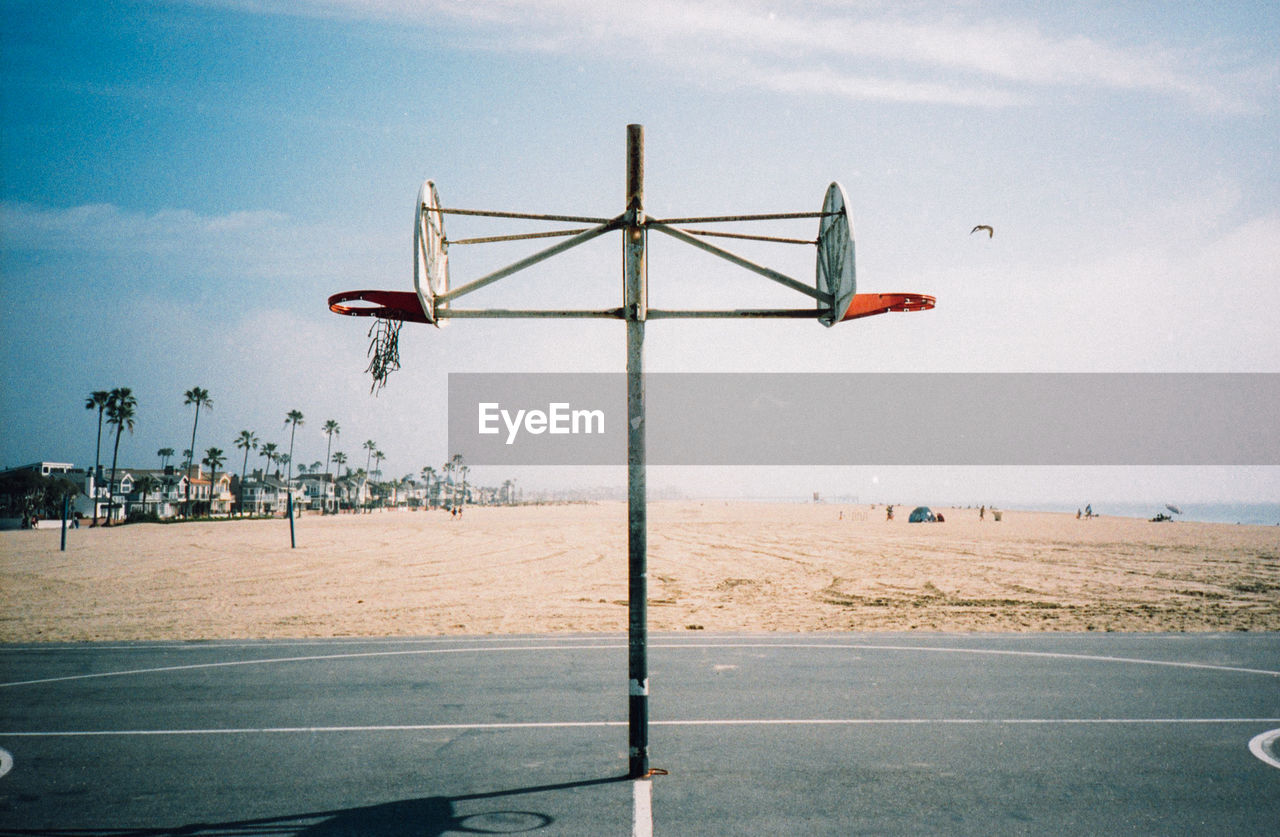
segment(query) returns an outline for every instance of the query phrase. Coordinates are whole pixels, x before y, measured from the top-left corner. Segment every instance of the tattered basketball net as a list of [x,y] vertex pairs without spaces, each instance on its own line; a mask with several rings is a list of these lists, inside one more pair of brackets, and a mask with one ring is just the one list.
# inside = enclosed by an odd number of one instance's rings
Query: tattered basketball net
[[368,355],[371,359],[366,371],[372,375],[371,393],[377,395],[378,391],[386,385],[387,379],[391,373],[400,369],[398,338],[404,320],[391,316],[375,317],[368,334],[371,339]]

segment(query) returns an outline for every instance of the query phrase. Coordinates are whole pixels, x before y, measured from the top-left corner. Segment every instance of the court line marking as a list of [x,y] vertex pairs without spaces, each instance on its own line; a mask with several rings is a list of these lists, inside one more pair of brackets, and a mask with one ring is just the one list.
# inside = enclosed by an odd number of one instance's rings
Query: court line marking
[[1270,766],[1280,769],[1280,758],[1271,752],[1271,747],[1280,737],[1280,729],[1274,729],[1255,736],[1249,743],[1249,750],[1259,759]]
[[490,653],[520,651],[597,650],[627,648],[624,644],[605,645],[507,646],[495,647],[416,649],[281,657],[185,664],[179,665],[122,670],[0,683],[0,688],[4,688],[110,677],[115,677],[253,665],[266,665],[287,663],[402,656],[422,656],[438,654],[467,653]]
[[652,837],[653,833],[652,802],[652,782],[648,779],[638,779],[633,781],[633,800],[632,837]]
[[[627,727],[628,720],[601,720],[597,721],[564,721],[319,726],[164,729],[139,730],[0,731],[0,738],[136,737],[356,733],[448,731],[481,731]],[[1005,726],[1192,725],[1267,724],[1280,723],[1280,717],[1264,718],[1019,718],[993,719],[971,718],[881,718],[789,719],[704,719],[650,720],[650,726],[683,727],[766,726]],[[1269,734],[1280,736],[1280,729],[1255,737],[1255,741]]]
[[[194,652],[211,650],[282,647],[389,645],[437,645],[453,643],[466,643],[477,644],[531,642],[597,642],[609,638],[609,634],[580,635],[566,634],[553,636],[543,635],[510,635],[487,637],[463,636],[417,637],[326,637],[265,640],[248,639],[131,641],[99,642],[72,641],[18,644],[0,644],[0,655],[8,654],[99,651],[103,650],[124,651],[180,650]],[[704,639],[732,639],[734,634],[703,634]]]
[[[839,643],[760,642],[682,643],[650,643],[648,648],[667,650],[700,649],[806,649],[921,652],[926,653],[950,653],[1134,664],[1251,674],[1280,677],[1280,671],[1217,664],[1059,652],[963,648],[948,646],[924,646]],[[591,645],[507,645],[503,646],[414,649],[294,656],[188,664],[123,670],[0,683],[0,688],[7,688],[100,678],[241,666],[400,656],[422,656],[439,654],[582,650],[616,650],[628,648],[623,642]]]

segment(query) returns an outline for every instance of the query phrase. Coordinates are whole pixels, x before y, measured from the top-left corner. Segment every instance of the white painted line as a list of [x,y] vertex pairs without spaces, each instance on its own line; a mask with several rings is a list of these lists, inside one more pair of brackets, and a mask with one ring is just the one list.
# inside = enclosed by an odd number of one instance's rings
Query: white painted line
[[[628,721],[554,721],[434,724],[216,728],[133,730],[9,731],[0,731],[0,738],[125,737],[169,736],[298,734],[516,730],[626,727]],[[651,726],[687,727],[758,726],[903,726],[918,725],[983,726],[1044,725],[1079,726],[1102,725],[1190,725],[1266,724],[1280,723],[1280,717],[1267,718],[1020,718],[996,719],[954,718],[899,718],[895,719],[857,718],[831,719],[718,719],[652,720]]]
[[1280,758],[1272,751],[1272,747],[1280,736],[1280,729],[1274,729],[1255,736],[1249,743],[1249,749],[1258,759],[1275,768],[1280,768]]
[[652,814],[652,781],[648,779],[638,779],[633,781],[633,802],[632,837],[652,837],[653,833]]
[[0,688],[4,688],[112,677],[135,676],[149,674],[256,665],[268,665],[289,663],[404,656],[418,656],[461,653],[493,653],[517,651],[540,651],[626,649],[626,644],[583,646],[514,646],[467,648],[420,649],[331,654],[268,658],[190,664],[103,672],[0,683]]
[[10,753],[3,749],[0,749],[0,777],[2,777],[8,773],[9,773],[13,766],[13,759]]
[[649,647],[669,649],[684,648],[773,648],[896,651],[1010,656],[1135,664],[1268,675],[1280,677],[1280,670],[1258,669],[1215,664],[1071,653],[970,648],[946,646],[924,646],[834,643],[742,643],[729,642],[725,643],[673,644],[667,645],[650,643]]
[[1034,718],[992,719],[970,718],[907,718],[903,719],[746,719],[650,721],[651,726],[834,726],[953,725],[1143,725],[1193,725],[1250,723],[1271,723],[1280,719],[1232,718],[1160,718],[1102,719],[1096,718],[1038,719]]
[[572,721],[568,722],[524,722],[445,724],[371,725],[292,727],[197,728],[191,729],[53,731],[0,732],[0,737],[32,738],[39,737],[131,737],[164,736],[243,735],[401,732],[440,731],[465,731],[621,727],[628,726],[626,721]]
[[[411,646],[453,644],[466,644],[481,645],[499,643],[538,642],[598,642],[616,639],[614,635],[604,633],[593,635],[499,636],[485,637],[451,636],[429,637],[345,637],[262,640],[200,640],[144,641],[111,643],[83,642],[18,644],[0,644],[0,654],[20,654],[37,652],[43,654],[110,650],[125,651],[180,650],[194,652],[227,649],[262,649],[276,647],[353,646]],[[710,634],[705,639],[721,638],[728,639],[733,635],[721,636]]]
[[[828,643],[744,643],[736,642],[700,643],[650,644],[650,649],[682,650],[687,649],[805,649],[918,652],[1011,656],[1144,665],[1252,674],[1280,677],[1280,670],[1257,669],[1216,664],[1052,652],[962,648],[957,647]],[[603,643],[592,645],[510,645],[483,647],[421,648],[389,651],[377,651],[311,655],[202,663],[104,672],[0,683],[0,688],[6,688],[91,679],[229,667],[384,657],[471,653],[543,652],[573,650],[619,650],[627,647],[625,643]]]

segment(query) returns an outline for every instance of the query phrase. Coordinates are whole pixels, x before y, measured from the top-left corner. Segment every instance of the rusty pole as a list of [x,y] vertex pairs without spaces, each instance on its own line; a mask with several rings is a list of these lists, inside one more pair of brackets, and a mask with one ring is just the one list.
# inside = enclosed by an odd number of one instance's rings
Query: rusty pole
[[628,608],[629,726],[629,774],[637,779],[649,773],[648,730],[647,601],[647,515],[645,433],[645,395],[643,375],[643,348],[647,301],[646,237],[643,208],[644,152],[643,126],[632,124],[627,127],[626,222],[624,229],[624,312],[627,340],[628,461],[628,536],[629,604]]

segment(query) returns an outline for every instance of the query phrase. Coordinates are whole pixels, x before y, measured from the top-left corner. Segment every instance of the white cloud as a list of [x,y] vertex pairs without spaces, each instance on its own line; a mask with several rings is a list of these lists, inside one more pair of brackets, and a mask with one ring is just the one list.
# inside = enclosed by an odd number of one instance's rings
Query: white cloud
[[499,0],[203,0],[207,3],[263,13],[383,20],[415,26],[461,27],[460,39],[474,48],[593,55],[622,66],[632,57],[659,63],[670,77],[737,86],[747,83],[769,90],[863,99],[1000,107],[1031,100],[1033,90],[1069,88],[1149,92],[1180,98],[1208,111],[1254,109],[1263,96],[1274,92],[1275,66],[1234,73],[1222,69],[1234,56],[1162,45],[1102,41],[1078,33],[1050,33],[1025,16],[1001,18],[992,8],[949,4],[796,3],[779,6],[747,0],[668,0],[626,5],[595,0],[551,0],[542,3]]

